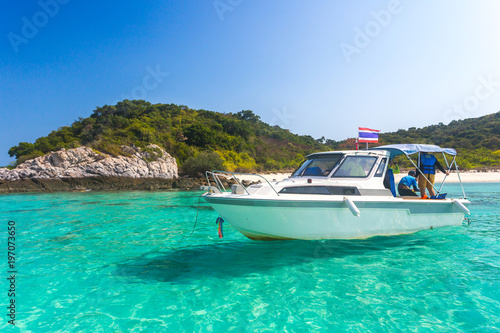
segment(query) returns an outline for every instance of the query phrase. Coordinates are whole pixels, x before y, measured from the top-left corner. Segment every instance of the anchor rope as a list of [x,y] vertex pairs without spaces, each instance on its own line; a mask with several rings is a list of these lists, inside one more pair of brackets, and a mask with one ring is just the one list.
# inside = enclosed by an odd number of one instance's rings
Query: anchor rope
[[197,223],[199,211],[199,207],[201,199],[201,198],[203,194],[202,193],[199,197],[198,203],[197,206],[197,210],[196,214],[195,223],[193,227],[193,229],[189,237],[191,237],[195,230]]

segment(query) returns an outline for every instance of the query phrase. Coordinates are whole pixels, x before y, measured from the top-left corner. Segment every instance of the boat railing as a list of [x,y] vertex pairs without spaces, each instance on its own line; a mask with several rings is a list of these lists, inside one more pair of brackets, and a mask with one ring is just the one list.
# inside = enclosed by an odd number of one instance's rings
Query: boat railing
[[227,191],[220,178],[220,177],[224,177],[227,179],[233,179],[237,184],[243,188],[247,195],[251,195],[247,189],[248,186],[244,186],[241,180],[236,176],[247,176],[258,177],[264,180],[270,187],[274,191],[277,196],[279,196],[279,194],[269,181],[263,176],[258,174],[244,173],[240,173],[225,171],[215,170],[213,171],[206,171],[205,175],[208,183],[208,186],[212,186],[210,180],[210,175],[213,180],[219,192],[227,192]]

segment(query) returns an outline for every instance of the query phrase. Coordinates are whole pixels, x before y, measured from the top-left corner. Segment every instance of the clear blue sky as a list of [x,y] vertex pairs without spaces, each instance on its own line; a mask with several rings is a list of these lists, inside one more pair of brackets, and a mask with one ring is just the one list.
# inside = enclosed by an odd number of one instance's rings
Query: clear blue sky
[[0,165],[9,164],[8,149],[22,141],[31,142],[59,127],[69,125],[77,118],[90,116],[95,107],[113,103],[124,98],[139,97],[154,103],[173,103],[222,112],[251,109],[266,122],[279,125],[296,133],[339,140],[356,136],[358,126],[390,131],[489,114],[500,110],[500,2],[496,0],[398,1],[270,0],[102,1],[59,0],[23,1],[5,0],[0,3]]

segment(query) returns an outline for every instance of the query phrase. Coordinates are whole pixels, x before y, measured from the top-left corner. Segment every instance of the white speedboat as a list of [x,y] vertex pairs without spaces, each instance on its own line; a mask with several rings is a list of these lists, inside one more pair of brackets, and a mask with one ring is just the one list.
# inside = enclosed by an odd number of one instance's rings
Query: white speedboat
[[[306,240],[321,239],[350,239],[365,238],[381,235],[393,235],[410,233],[425,229],[456,225],[461,225],[465,214],[469,214],[468,201],[462,188],[463,198],[442,198],[441,187],[436,190],[439,199],[420,199],[420,197],[395,197],[384,185],[389,162],[395,156],[403,154],[417,167],[410,156],[422,152],[443,154],[449,172],[453,166],[458,171],[455,159],[456,153],[455,149],[442,148],[432,145],[410,145],[382,146],[368,150],[322,152],[309,155],[306,160],[288,179],[270,182],[261,175],[263,182],[245,187],[238,178],[241,174],[218,171],[206,172],[209,185],[203,197],[220,215],[227,222],[250,239],[259,240],[302,239]],[[228,191],[222,186],[221,177],[233,177],[237,183]],[[453,160],[449,164],[446,155],[451,155]]]

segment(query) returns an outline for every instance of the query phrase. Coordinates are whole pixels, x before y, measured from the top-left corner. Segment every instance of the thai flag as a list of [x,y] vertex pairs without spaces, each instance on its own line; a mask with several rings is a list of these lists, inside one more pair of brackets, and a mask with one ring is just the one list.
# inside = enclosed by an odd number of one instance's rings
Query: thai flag
[[359,127],[358,130],[358,138],[359,138],[358,142],[363,143],[361,142],[366,142],[370,143],[371,142],[378,142],[378,133],[381,131],[372,129]]

